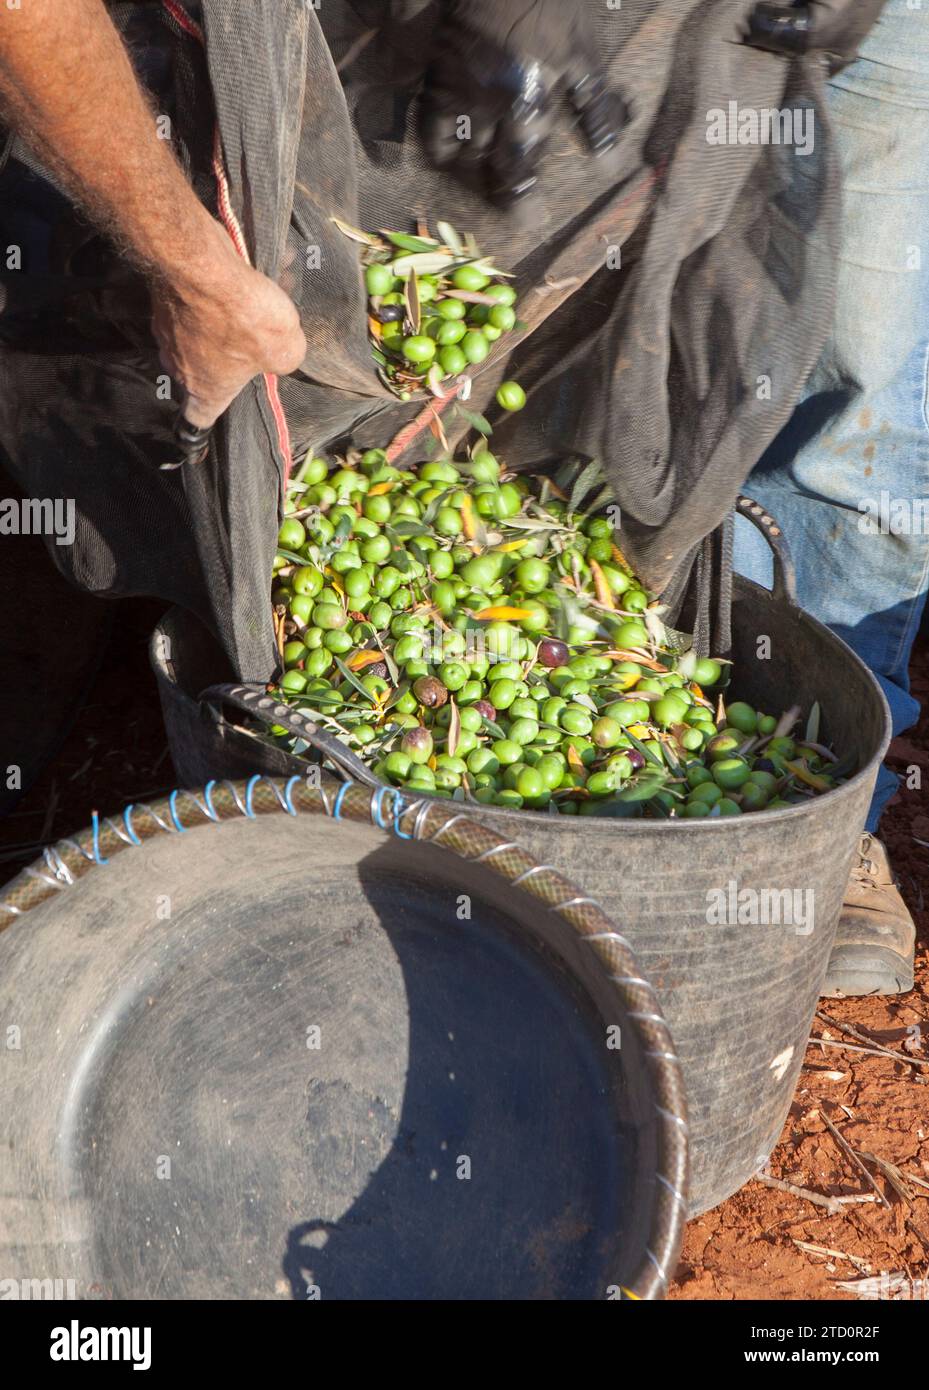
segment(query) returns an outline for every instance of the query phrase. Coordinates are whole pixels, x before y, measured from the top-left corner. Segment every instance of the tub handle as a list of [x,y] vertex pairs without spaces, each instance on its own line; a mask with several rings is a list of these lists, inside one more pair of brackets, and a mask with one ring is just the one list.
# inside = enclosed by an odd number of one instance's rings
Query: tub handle
[[343,742],[317,724],[306,714],[297,708],[283,703],[270,695],[265,687],[259,684],[236,683],[211,685],[200,694],[200,701],[214,711],[223,705],[228,705],[270,726],[276,724],[286,728],[288,732],[304,740],[331,762],[343,777],[373,787],[385,785]]
[[747,518],[765,537],[773,553],[773,594],[775,598],[785,600],[793,606],[797,607],[796,572],[790,550],[781,528],[773,517],[759,504],[745,495],[740,495],[736,502],[736,511]]

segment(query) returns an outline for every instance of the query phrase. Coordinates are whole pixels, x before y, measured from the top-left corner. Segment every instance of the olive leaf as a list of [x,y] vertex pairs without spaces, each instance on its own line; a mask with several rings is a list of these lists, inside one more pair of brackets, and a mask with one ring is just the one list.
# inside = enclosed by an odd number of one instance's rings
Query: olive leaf
[[438,221],[436,225],[438,233],[444,243],[457,255],[464,254],[464,243],[454,227],[450,223],[443,221]]
[[649,776],[643,776],[630,783],[619,795],[618,799],[624,803],[647,801],[651,800],[659,790],[663,789],[667,777],[649,773]]
[[403,574],[408,574],[412,566],[411,558],[404,547],[402,537],[395,533],[393,527],[386,526],[385,532],[395,547],[389,558],[389,562]]
[[383,707],[385,712],[393,707],[411,687],[411,681],[405,680],[398,683],[396,688],[390,697],[388,698]]
[[666,629],[657,611],[647,607],[640,615],[643,619],[651,641],[656,646],[664,645]]
[[303,714],[311,716],[320,723],[334,727],[337,731],[345,733],[348,732],[342,724],[331,715],[319,710],[302,700],[295,701],[296,706]]
[[849,752],[840,758],[834,763],[829,766],[829,774],[834,780],[845,777],[857,770],[858,764],[858,759],[857,754],[853,752]]
[[382,247],[383,243],[380,238],[355,227],[333,215],[330,220],[344,235],[354,241],[373,247]]
[[294,563],[302,567],[306,565],[306,559],[297,553],[288,549],[277,547],[277,555],[283,557],[291,563]]
[[448,728],[447,741],[448,754],[454,756],[459,742],[461,731],[461,720],[457,704],[453,696],[450,696],[450,706],[451,714]]
[[482,714],[482,726],[485,731],[490,733],[497,739],[504,740],[506,736],[504,730],[496,723]]
[[582,516],[587,517],[598,512],[614,500],[614,494],[612,488],[607,484],[590,500],[584,505]]
[[451,267],[451,259],[447,253],[429,252],[404,255],[395,259],[391,267],[398,277],[403,277],[407,273],[418,275],[438,274]]
[[483,305],[490,307],[496,306],[499,302],[495,297],[483,292],[452,289],[447,291],[446,297],[461,300],[462,302]]
[[434,361],[430,366],[427,373],[426,380],[427,386],[432,395],[441,400],[445,400],[447,396],[447,392],[442,388],[441,384],[444,374],[441,366]]
[[563,500],[567,501],[567,494],[564,489],[569,489],[577,475],[577,471],[583,462],[582,458],[578,455],[568,455],[562,461],[556,471],[552,480]]
[[460,263],[463,264],[472,264],[485,274],[492,277],[510,279],[515,278],[514,273],[501,270],[495,266],[492,258],[478,255]]
[[421,310],[418,283],[416,275],[410,275],[406,281],[404,288],[404,298],[411,331],[414,335],[420,333],[421,319]]
[[353,524],[351,518],[346,515],[342,515],[339,520],[334,531],[331,543],[337,548],[341,546],[342,542],[349,537],[353,528]]
[[430,528],[439,510],[446,504],[446,500],[450,497],[455,488],[450,485],[440,491],[438,495],[429,503],[423,516],[423,523],[425,528]]
[[455,413],[462,418],[474,429],[484,436],[489,436],[492,432],[492,427],[484,416],[476,412],[471,411],[462,406],[460,402],[456,402],[453,408]]
[[664,766],[662,760],[654,753],[652,749],[648,748],[627,728],[625,732],[634,748],[650,763],[664,771]]
[[386,238],[399,249],[414,253],[419,252],[434,252],[440,243],[436,240],[380,229],[381,235]]
[[346,681],[354,687],[356,691],[362,695],[364,699],[378,709],[378,702],[344,662],[338,656],[334,655],[335,664]]
[[[670,742],[672,741],[663,739],[658,741],[663,755],[668,766],[674,774],[679,776],[683,775],[683,769]],[[686,728],[686,726],[676,726],[682,728]]]
[[693,677],[697,662],[697,655],[695,650],[692,648],[682,655],[677,663],[677,670],[681,676],[686,681],[690,681]]
[[806,742],[814,743],[818,741],[821,721],[821,707],[819,701],[814,701],[810,711],[806,725],[805,734],[805,738]]
[[579,510],[581,502],[594,486],[601,482],[601,466],[595,459],[587,464],[574,479],[569,496],[568,509],[573,512]]
[[390,538],[397,537],[398,538],[430,535],[430,528],[422,523],[411,519],[398,519],[391,527],[387,528]]

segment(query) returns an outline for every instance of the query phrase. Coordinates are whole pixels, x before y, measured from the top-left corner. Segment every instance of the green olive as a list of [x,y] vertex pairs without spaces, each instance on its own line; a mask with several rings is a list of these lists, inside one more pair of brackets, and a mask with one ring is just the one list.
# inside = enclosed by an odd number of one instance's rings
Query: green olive
[[365,273],[365,283],[368,294],[373,297],[379,297],[387,294],[392,288],[395,278],[393,270],[385,264],[376,263],[367,267]]
[[418,364],[431,362],[436,353],[436,342],[430,337],[422,334],[418,334],[402,339],[401,350],[405,358],[410,362]]
[[516,566],[515,573],[516,582],[528,594],[537,594],[546,588],[550,581],[551,572],[549,566],[542,560],[534,557],[523,560]]
[[293,550],[298,550],[306,543],[306,532],[300,521],[295,518],[288,518],[282,523],[278,533],[278,545],[284,549]]
[[713,766],[713,776],[718,785],[727,790],[739,789],[749,778],[751,771],[744,759],[738,758],[724,758],[715,762]]
[[515,304],[517,298],[517,294],[513,286],[507,283],[494,283],[487,286],[483,292],[488,296],[502,304],[511,306]]
[[509,331],[514,327],[516,320],[516,314],[511,306],[500,304],[490,309],[488,316],[488,323],[501,331]]
[[747,735],[754,734],[757,728],[757,715],[755,709],[743,702],[734,702],[726,708],[726,724]]
[[472,293],[482,291],[490,282],[490,277],[474,264],[467,264],[458,267],[453,273],[451,278],[454,288]]
[[[526,405],[526,394],[522,387],[515,381],[505,381],[497,388],[496,395],[497,403],[504,409],[508,411],[519,411]],[[498,313],[494,309],[491,314]]]

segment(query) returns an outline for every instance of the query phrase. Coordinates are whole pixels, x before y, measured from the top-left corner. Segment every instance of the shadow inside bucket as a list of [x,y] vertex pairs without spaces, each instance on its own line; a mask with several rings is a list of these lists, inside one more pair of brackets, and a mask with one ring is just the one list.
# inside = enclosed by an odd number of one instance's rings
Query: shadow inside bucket
[[560,965],[527,944],[500,913],[478,899],[458,899],[458,886],[424,887],[397,876],[396,847],[388,845],[365,858],[358,871],[365,893],[402,971],[402,986],[379,999],[378,1037],[392,1049],[391,1067],[405,1071],[396,1108],[365,1085],[363,1064],[353,1065],[349,1038],[340,1057],[341,1078],[309,1083],[305,1120],[313,1188],[323,1199],[291,1229],[282,1265],[294,1298],[353,1299],[602,1298],[616,1271],[617,1230],[623,1221],[634,1138],[619,1130],[613,1083],[604,1062],[603,1026],[585,993]]

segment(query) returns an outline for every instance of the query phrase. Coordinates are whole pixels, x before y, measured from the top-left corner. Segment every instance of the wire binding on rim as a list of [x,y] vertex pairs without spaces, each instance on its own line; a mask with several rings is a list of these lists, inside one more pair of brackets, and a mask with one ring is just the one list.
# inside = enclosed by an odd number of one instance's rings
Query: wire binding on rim
[[43,853],[45,861],[59,879],[69,886],[73,884],[74,880],[70,870],[54,846],[48,846]]
[[63,891],[66,885],[52,876],[34,867],[27,867],[23,872],[28,876],[48,884],[57,891]]
[[473,862],[478,863],[490,858],[494,855],[500,853],[519,848],[515,842],[502,842],[499,844],[495,845],[473,857]]
[[531,867],[510,880],[511,884],[515,886],[519,885],[528,878],[540,872],[556,872],[554,866],[546,864],[539,864]]
[[176,801],[178,793],[177,788],[171,792],[169,799],[169,804],[170,812],[176,828],[179,833],[183,833],[187,829],[180,821],[177,814]]

